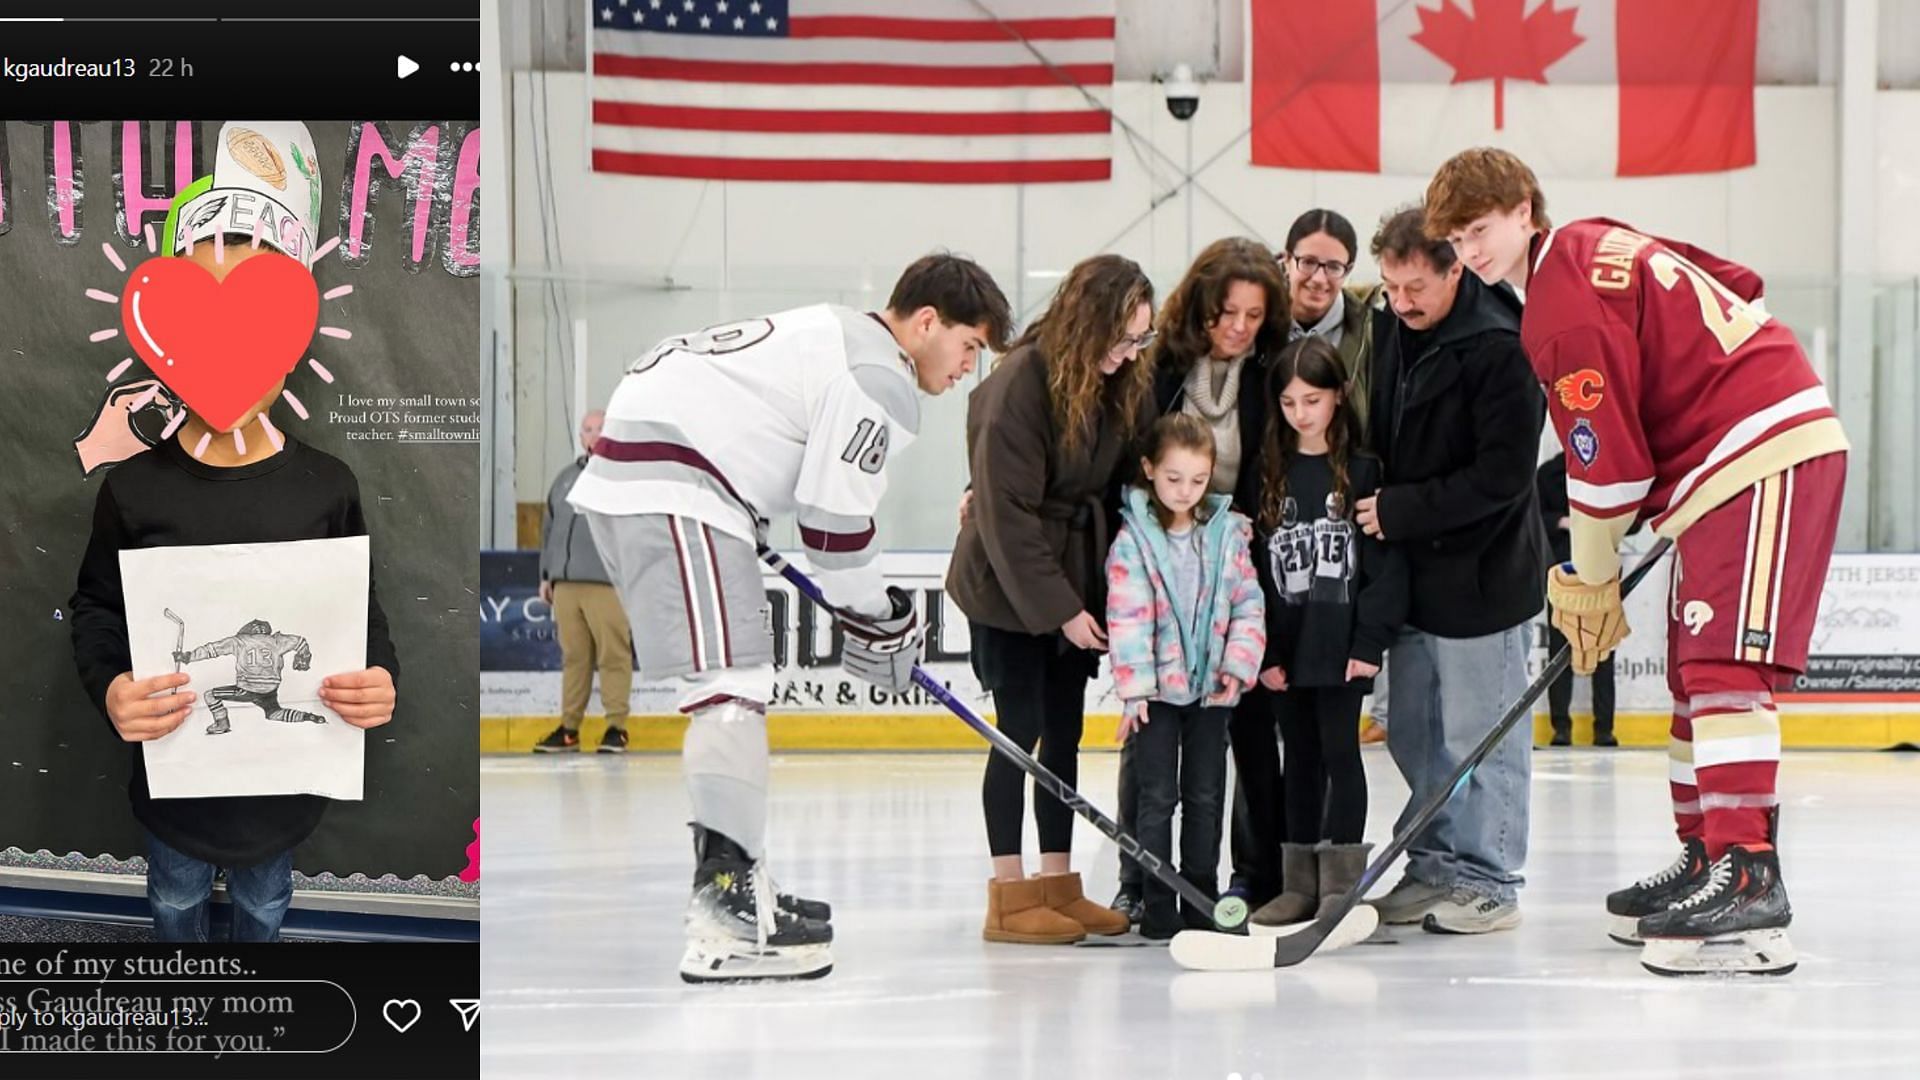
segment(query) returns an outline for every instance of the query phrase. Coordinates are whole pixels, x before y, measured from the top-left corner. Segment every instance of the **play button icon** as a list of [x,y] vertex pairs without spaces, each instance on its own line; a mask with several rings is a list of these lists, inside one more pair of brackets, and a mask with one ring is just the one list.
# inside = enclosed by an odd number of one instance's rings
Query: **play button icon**
[[403,54],[397,57],[396,69],[398,78],[404,79],[418,71],[420,67],[419,63]]

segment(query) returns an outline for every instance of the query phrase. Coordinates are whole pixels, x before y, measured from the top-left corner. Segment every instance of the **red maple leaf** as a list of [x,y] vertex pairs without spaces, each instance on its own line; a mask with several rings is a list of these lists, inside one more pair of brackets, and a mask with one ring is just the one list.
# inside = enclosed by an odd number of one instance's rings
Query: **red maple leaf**
[[1586,39],[1573,31],[1577,8],[1555,10],[1553,0],[1545,0],[1530,14],[1525,13],[1526,0],[1475,0],[1473,14],[1455,5],[1454,0],[1444,0],[1439,10],[1417,8],[1422,29],[1411,38],[1454,69],[1453,83],[1491,79],[1495,82],[1495,130],[1504,128],[1504,80],[1511,78],[1546,83],[1545,71]]

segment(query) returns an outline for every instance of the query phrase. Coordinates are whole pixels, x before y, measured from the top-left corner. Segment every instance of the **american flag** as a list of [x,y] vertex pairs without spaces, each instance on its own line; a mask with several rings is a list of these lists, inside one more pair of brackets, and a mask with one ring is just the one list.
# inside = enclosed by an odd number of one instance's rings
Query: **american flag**
[[593,0],[592,162],[598,172],[724,180],[999,183],[1107,180],[1111,175],[1110,120],[1105,108],[1113,80],[1115,0]]

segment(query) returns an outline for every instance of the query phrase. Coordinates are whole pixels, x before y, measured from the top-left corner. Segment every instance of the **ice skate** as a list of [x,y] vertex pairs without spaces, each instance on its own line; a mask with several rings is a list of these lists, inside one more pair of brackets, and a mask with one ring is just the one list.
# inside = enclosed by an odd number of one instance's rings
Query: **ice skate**
[[215,735],[229,733],[231,729],[228,713],[224,709],[212,713],[213,721],[205,730],[206,735]]
[[[773,892],[776,906],[781,910],[809,919],[821,922],[830,922],[832,917],[831,905],[825,901],[801,897],[780,891],[779,885],[769,877],[768,883]],[[696,863],[701,864],[719,850],[719,845],[727,845],[740,860],[746,858],[744,850],[723,834],[711,831],[695,822],[690,822],[689,826],[693,830]]]
[[721,834],[705,829],[698,835],[704,849],[685,923],[688,945],[679,968],[682,979],[689,982],[735,982],[817,978],[831,971],[831,925],[780,908],[760,863],[746,859],[743,849]]
[[1684,843],[1683,850],[1676,861],[1663,869],[1607,896],[1606,903],[1609,920],[1609,937],[1620,944],[1637,947],[1642,944],[1638,928],[1641,919],[1666,910],[1674,900],[1688,896],[1705,881],[1709,867],[1703,840],[1689,837]]
[[1711,865],[1704,882],[1690,895],[1673,903],[1668,910],[1644,917],[1637,930],[1645,945],[1641,964],[1660,975],[1739,974],[1784,975],[1798,963],[1786,930],[1793,916],[1781,876],[1776,849],[1755,850],[1735,845]]

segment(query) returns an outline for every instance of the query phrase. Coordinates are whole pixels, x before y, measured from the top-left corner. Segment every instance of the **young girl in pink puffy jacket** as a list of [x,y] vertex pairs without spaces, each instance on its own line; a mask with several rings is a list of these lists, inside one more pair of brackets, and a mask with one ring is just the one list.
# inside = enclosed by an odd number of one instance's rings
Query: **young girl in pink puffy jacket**
[[[1119,738],[1132,741],[1139,788],[1136,836],[1149,851],[1171,861],[1174,806],[1182,812],[1180,874],[1210,897],[1217,895],[1217,868],[1224,803],[1228,716],[1244,690],[1257,678],[1265,646],[1264,600],[1250,553],[1251,525],[1247,518],[1230,510],[1228,496],[1207,494],[1215,454],[1211,432],[1198,417],[1174,413],[1155,423],[1142,464],[1150,488],[1128,488],[1122,510],[1123,524],[1108,557],[1107,627],[1116,688],[1124,706]],[[1177,911],[1173,891],[1149,877],[1144,883],[1143,937],[1166,940],[1185,925],[1211,929],[1207,911]]]

